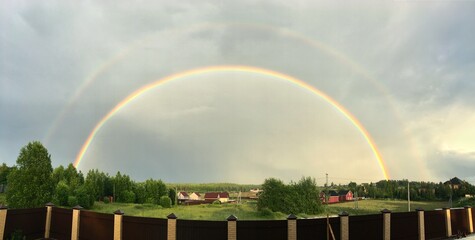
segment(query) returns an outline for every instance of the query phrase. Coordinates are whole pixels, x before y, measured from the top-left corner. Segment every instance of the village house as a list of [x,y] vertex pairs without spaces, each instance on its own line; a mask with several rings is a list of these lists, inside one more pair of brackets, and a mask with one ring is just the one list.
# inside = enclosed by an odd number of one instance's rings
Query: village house
[[341,202],[348,201],[352,201],[353,199],[353,194],[351,190],[340,190],[338,193],[339,197],[339,201]]
[[228,202],[229,200],[229,193],[227,192],[207,192],[209,193],[205,193],[204,198],[206,202],[213,202],[217,200],[221,202],[222,203]]
[[[338,191],[333,190],[329,190],[328,193],[329,194],[328,199],[328,204],[342,202],[348,201],[352,201],[353,199],[353,195],[352,191],[348,190],[341,190],[337,192]],[[323,190],[320,194],[320,199],[322,203],[326,203],[326,199],[325,197],[326,195],[324,191]]]
[[178,202],[180,202],[181,203],[186,201],[189,200],[189,195],[185,192],[180,192],[177,194]]
[[189,200],[201,200],[201,196],[198,192],[194,192],[189,195]]
[[452,188],[450,189],[456,190],[460,188],[463,183],[459,178],[455,177],[453,178],[448,181],[444,182],[445,185],[448,185]]

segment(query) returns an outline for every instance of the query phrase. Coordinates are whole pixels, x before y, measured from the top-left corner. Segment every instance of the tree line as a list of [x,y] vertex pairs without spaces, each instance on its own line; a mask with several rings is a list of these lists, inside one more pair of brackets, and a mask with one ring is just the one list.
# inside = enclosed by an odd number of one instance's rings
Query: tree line
[[[466,194],[473,195],[475,194],[475,186],[463,180],[458,188],[453,188],[448,184],[442,182],[436,183],[432,182],[416,181],[409,181],[409,191],[411,200],[418,201],[431,201],[440,200],[444,201],[451,198],[455,200],[465,197]],[[383,180],[373,183],[355,184],[355,182],[351,182],[346,186],[340,186],[336,188],[347,188],[359,197],[386,199],[408,199],[408,180]]]
[[168,188],[163,181],[159,180],[149,179],[143,182],[135,182],[127,175],[120,172],[113,176],[95,169],[89,170],[86,176],[71,164],[66,167],[60,166],[53,169],[51,163],[51,156],[43,145],[37,141],[29,143],[21,149],[15,165],[9,168],[4,162],[0,167],[0,184],[7,185],[6,199],[10,207],[15,208],[28,208],[44,206],[48,202],[52,202],[57,205],[62,206],[74,206],[79,205],[87,209],[91,208],[95,201],[100,201],[109,202],[111,199],[117,202],[130,203],[146,203],[159,204],[165,207],[169,207],[175,203],[175,199],[176,193],[174,188]]

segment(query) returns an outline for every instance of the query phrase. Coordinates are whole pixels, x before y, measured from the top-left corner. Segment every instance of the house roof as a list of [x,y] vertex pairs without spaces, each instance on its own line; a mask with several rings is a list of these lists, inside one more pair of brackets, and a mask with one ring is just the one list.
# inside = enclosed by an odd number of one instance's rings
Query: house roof
[[192,195],[194,193],[195,195],[200,196],[201,196],[198,192],[193,192]]
[[337,193],[341,196],[342,195],[346,195],[350,192],[352,191],[348,190],[341,190]]
[[229,198],[229,193],[225,192],[206,192],[204,198],[207,199],[212,199],[225,198]]
[[187,197],[190,196],[186,193],[188,192],[178,192],[183,196]]
[[330,196],[339,196],[339,194],[334,190],[330,190],[329,193]]
[[460,185],[462,184],[462,180],[458,179],[460,178],[455,177],[451,179],[450,180],[445,182],[444,184]]

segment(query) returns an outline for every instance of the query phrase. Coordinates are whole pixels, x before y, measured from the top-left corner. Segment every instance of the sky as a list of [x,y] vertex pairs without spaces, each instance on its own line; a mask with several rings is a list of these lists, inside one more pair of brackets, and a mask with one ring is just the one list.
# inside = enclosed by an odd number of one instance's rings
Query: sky
[[[456,176],[475,184],[475,1],[432,0],[365,1],[136,1],[44,1],[0,0],[0,161],[10,166],[15,164],[21,148],[32,141],[41,141],[50,153],[53,167],[78,161],[77,168],[85,173],[96,168],[113,175],[119,170],[138,181],[152,178],[170,182],[215,182],[260,183],[271,177],[297,182],[303,175],[313,177],[322,185],[327,174],[330,183],[373,182],[387,178],[441,182]],[[138,94],[131,101],[126,100],[134,92]],[[176,76],[164,84],[158,81]],[[227,70],[215,66],[231,66]],[[156,83],[144,91],[144,86]]]

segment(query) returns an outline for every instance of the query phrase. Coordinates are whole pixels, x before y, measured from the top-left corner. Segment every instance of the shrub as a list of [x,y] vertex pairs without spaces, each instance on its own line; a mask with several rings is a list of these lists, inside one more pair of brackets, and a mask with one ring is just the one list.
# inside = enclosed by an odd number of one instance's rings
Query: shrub
[[160,205],[165,208],[171,208],[171,204],[172,202],[170,198],[171,197],[166,196],[162,196],[160,199]]
[[108,196],[104,196],[106,197],[103,197],[103,202],[106,204],[110,203],[110,198]]
[[260,208],[262,209],[258,210],[259,215],[263,217],[268,217],[273,215],[272,209],[271,211],[269,208]]
[[68,196],[68,203],[67,205],[71,207],[77,206],[78,205],[78,201],[76,197],[74,196]]
[[128,203],[134,203],[136,197],[134,192],[129,190],[125,190],[123,193],[123,202]]

